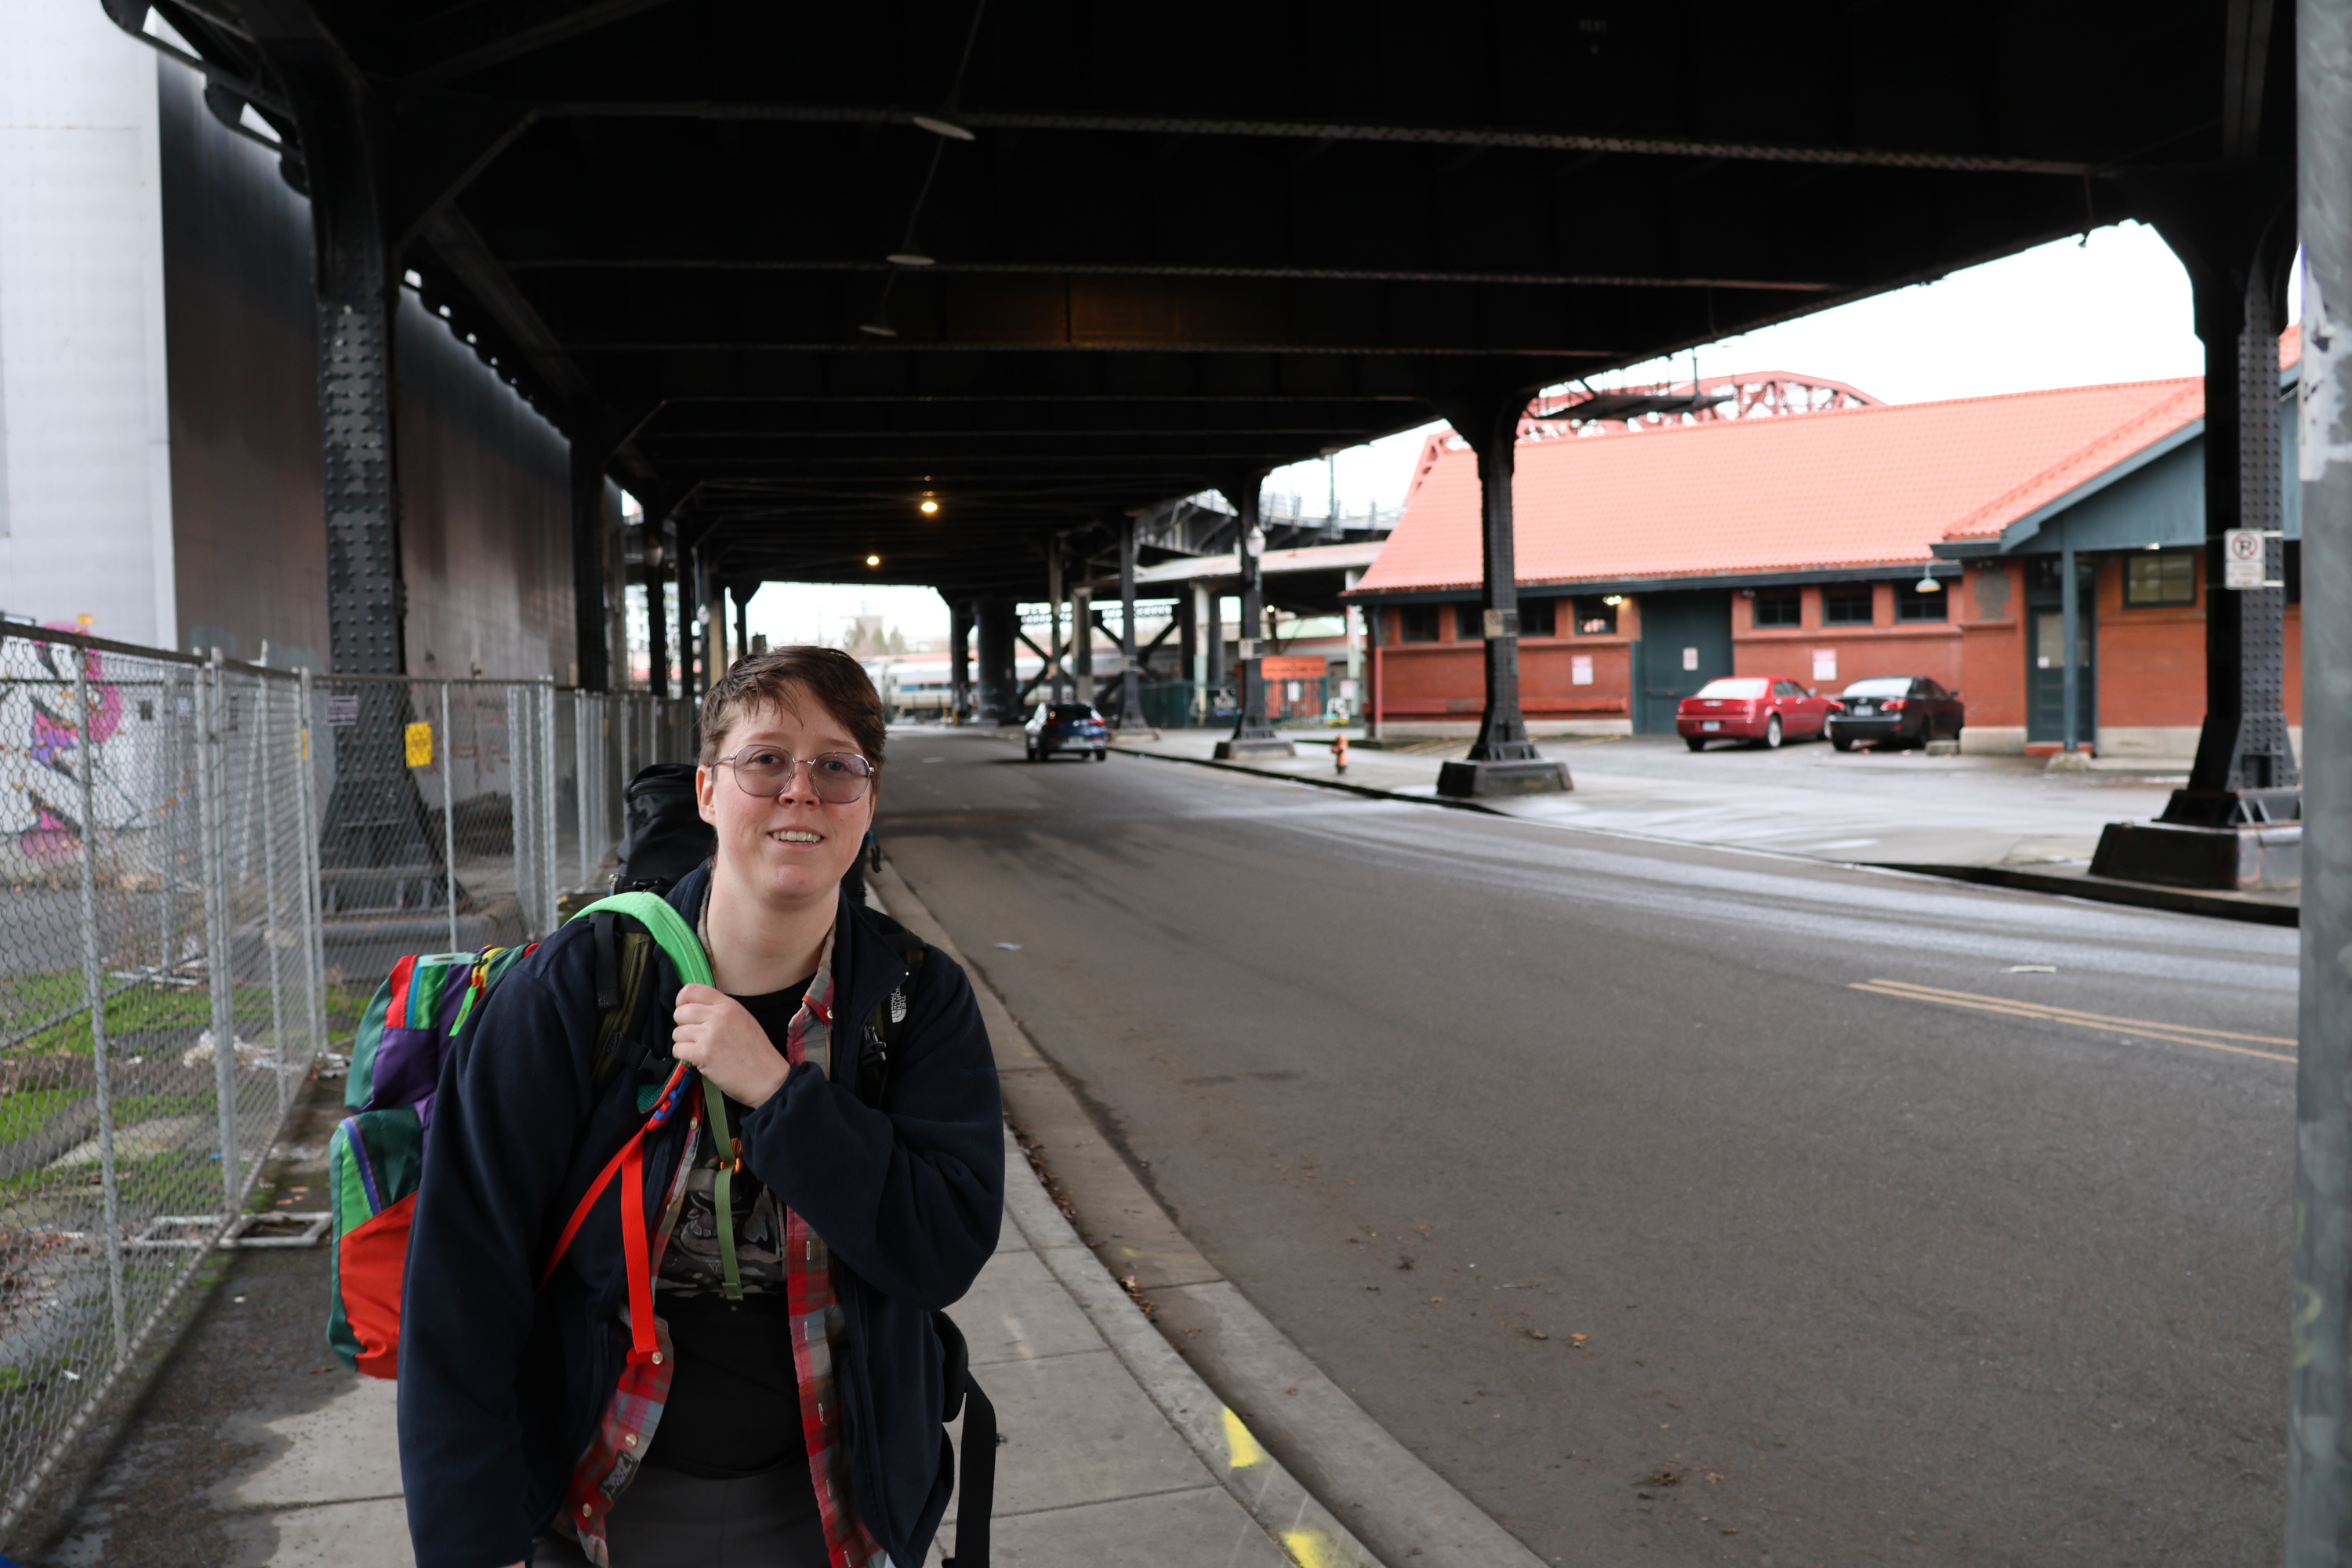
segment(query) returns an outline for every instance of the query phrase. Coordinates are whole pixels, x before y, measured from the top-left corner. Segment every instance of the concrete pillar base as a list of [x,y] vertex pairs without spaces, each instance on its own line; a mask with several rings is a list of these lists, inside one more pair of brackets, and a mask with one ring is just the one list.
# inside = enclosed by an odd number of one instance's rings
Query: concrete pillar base
[[2200,826],[2137,821],[2107,824],[2090,868],[2094,876],[2169,886],[2242,891],[2299,888],[2303,828],[2299,822],[2235,826]]
[[1295,744],[1288,739],[1278,737],[1266,738],[1227,739],[1217,742],[1213,752],[1214,760],[1246,760],[1274,757],[1292,757],[1297,755]]
[[1538,759],[1499,762],[1448,761],[1442,765],[1436,791],[1444,797],[1465,799],[1571,792],[1573,787],[1565,764],[1558,761]]

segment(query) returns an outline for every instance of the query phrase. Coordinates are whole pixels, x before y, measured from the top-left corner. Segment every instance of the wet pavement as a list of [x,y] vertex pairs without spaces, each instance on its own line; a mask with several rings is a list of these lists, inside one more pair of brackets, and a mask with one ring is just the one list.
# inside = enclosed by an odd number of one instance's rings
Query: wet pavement
[[[2296,944],[2293,931],[1895,875],[1757,848],[1890,835],[1916,801],[1983,796],[2033,804],[2032,838],[2075,839],[2164,788],[1916,757],[1681,752],[1623,742],[1565,747],[1585,806],[1630,778],[1618,831],[1403,804],[1133,756],[1035,765],[985,734],[894,733],[880,832],[893,866],[979,965],[1193,1247],[1361,1407],[1546,1562],[2248,1564],[2275,1562],[2284,1505],[2284,1321],[2290,1247]],[[1815,804],[1739,849],[1643,835],[1670,813],[1730,828],[1762,787]],[[1281,1435],[1282,1395],[1234,1406],[1352,1528],[1373,1539],[1381,1499],[1334,1489]]]
[[[1969,866],[2086,866],[2106,822],[2156,816],[2186,773],[2101,766],[2073,773],[2049,773],[2042,758],[1928,754],[1923,752],[1838,751],[1820,742],[1790,742],[1775,751],[1717,745],[1695,754],[1673,736],[1540,740],[1541,753],[1567,763],[1574,787],[1570,794],[1481,802],[1491,809],[1530,820],[1694,842],[1771,849],[1844,861]],[[1335,771],[1328,733],[1293,733],[1300,755],[1250,764],[1281,775],[1329,778],[1433,799],[1442,762],[1466,752],[1467,741],[1402,742],[1410,751],[1360,746],[1360,731],[1344,731],[1352,743],[1346,774]],[[1120,748],[1193,760],[1209,758],[1226,731],[1168,731],[1150,739],[1119,741]]]

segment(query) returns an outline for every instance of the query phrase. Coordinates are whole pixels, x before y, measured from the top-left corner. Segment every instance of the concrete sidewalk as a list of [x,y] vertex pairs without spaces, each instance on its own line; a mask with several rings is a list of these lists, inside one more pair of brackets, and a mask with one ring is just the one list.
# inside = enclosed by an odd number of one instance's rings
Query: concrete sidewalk
[[[1174,1352],[1056,1206],[1009,1132],[1007,1220],[997,1251],[953,1315],[969,1341],[975,1376],[996,1407],[1001,1428],[992,1558],[1007,1568],[1079,1568],[1113,1561],[1146,1568],[1381,1568],[1369,1551],[1298,1484]],[[412,1568],[394,1439],[394,1385],[345,1373],[323,1348],[327,1253],[237,1253],[90,1484],[31,1563],[56,1568],[177,1568],[193,1562],[251,1568]],[[300,1135],[319,1141],[281,1149],[265,1183],[281,1205],[305,1205],[324,1182],[323,1133],[337,1115],[332,1084],[320,1085]],[[999,1053],[1013,1071],[1045,1067],[1000,1002],[982,989]],[[1505,1563],[1534,1562],[1481,1515],[1496,1540],[1467,1560]],[[936,1565],[953,1542],[952,1510],[928,1562]]]

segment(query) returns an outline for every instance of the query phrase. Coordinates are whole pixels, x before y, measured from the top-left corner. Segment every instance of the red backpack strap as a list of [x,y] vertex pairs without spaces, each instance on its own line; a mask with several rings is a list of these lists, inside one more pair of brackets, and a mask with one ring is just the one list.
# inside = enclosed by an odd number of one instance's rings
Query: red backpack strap
[[621,1221],[632,1342],[627,1360],[633,1365],[660,1361],[654,1327],[649,1247],[644,1201],[643,1143],[647,1134],[667,1121],[683,1098],[677,1092],[690,1069],[681,1066],[675,1070],[651,1116],[608,1162],[580,1200],[544,1266],[538,1286],[543,1289],[601,1195],[617,1173],[621,1179]]

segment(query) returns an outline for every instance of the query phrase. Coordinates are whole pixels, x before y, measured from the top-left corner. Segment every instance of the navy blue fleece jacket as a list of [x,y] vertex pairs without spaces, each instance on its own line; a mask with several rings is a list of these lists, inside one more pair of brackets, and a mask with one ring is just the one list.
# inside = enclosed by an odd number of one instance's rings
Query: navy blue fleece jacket
[[[532,1536],[546,1527],[622,1371],[628,1342],[618,1185],[604,1194],[544,1290],[536,1288],[541,1264],[595,1174],[637,1126],[636,1079],[625,1072],[595,1089],[593,945],[583,921],[558,931],[505,977],[444,1061],[404,1282],[398,1394],[399,1440],[411,1532],[418,1568],[500,1568],[529,1557]],[[941,1426],[942,1350],[929,1316],[967,1291],[997,1242],[1004,1186],[1000,1100],[992,1051],[965,974],[940,952],[928,953],[896,1040],[880,1106],[864,1104],[855,1092],[856,1039],[866,1019],[908,973],[867,912],[844,899],[836,928],[835,1078],[803,1063],[741,1127],[746,1163],[830,1245],[846,1328],[837,1368],[859,1515],[898,1564],[921,1563],[951,1491],[951,1458]],[[683,1114],[648,1141],[644,1175],[650,1226],[683,1148]],[[657,953],[656,1020],[668,1019],[680,981]],[[698,869],[669,899],[691,921],[709,878]]]

